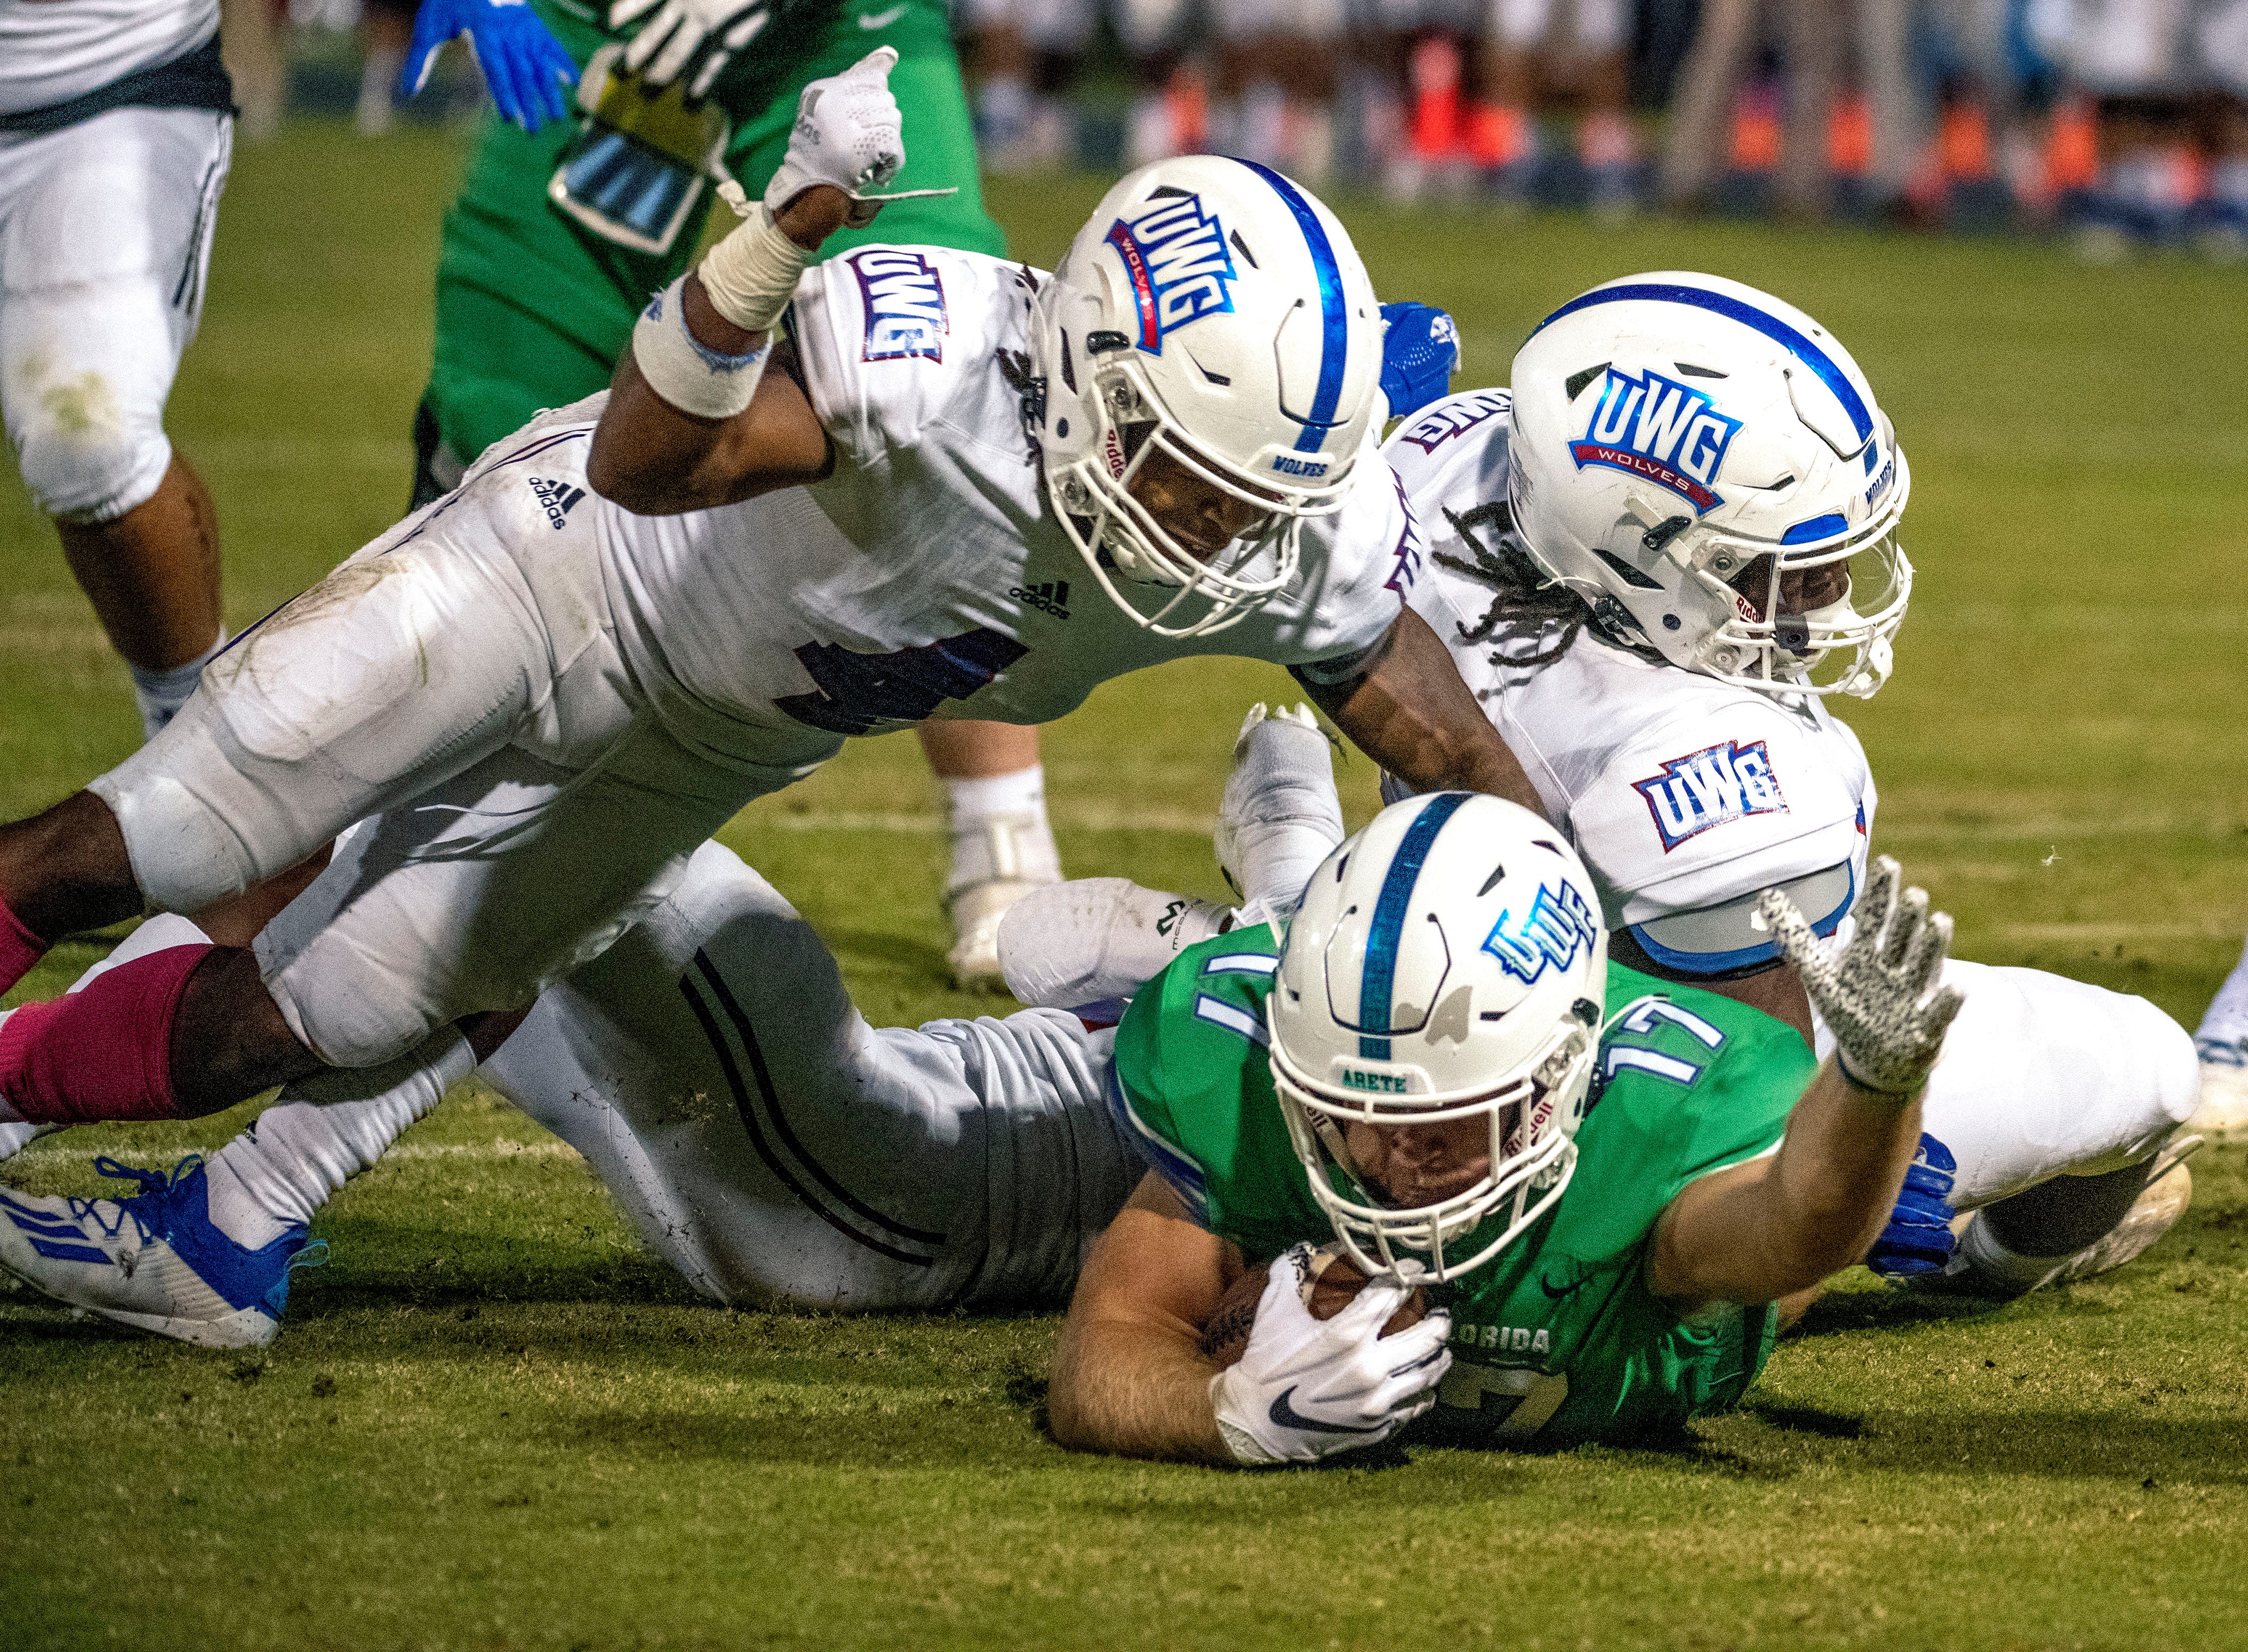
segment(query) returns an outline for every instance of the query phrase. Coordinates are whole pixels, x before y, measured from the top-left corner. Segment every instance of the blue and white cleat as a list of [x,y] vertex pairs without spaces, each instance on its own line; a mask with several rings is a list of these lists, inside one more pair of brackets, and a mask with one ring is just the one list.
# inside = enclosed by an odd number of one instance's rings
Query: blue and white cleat
[[209,1220],[204,1161],[191,1154],[171,1174],[133,1169],[105,1156],[94,1161],[102,1176],[140,1181],[140,1191],[117,1200],[31,1196],[0,1187],[0,1268],[58,1302],[129,1326],[209,1347],[261,1347],[274,1340],[286,1304],[291,1271],[326,1260],[326,1243],[308,1244],[305,1229],[298,1226],[261,1249],[251,1251],[223,1234]]

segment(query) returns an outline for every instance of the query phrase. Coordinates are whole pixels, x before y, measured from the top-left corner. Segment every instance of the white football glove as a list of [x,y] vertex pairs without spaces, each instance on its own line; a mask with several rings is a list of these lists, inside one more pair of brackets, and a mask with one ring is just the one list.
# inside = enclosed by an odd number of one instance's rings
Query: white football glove
[[1953,926],[1948,914],[1929,914],[1927,893],[1915,887],[1898,895],[1901,870],[1894,858],[1877,856],[1856,914],[1854,931],[1847,947],[1820,939],[1787,895],[1774,888],[1763,892],[1758,909],[1800,977],[1806,995],[1836,1038],[1838,1059],[1847,1078],[1861,1087],[1906,1098],[1922,1088],[1942,1049],[1945,1031],[1964,1000],[1957,989],[1939,984]]
[[1299,1244],[1273,1262],[1242,1358],[1211,1381],[1210,1393],[1218,1429],[1234,1459],[1246,1466],[1306,1462],[1381,1442],[1436,1404],[1437,1386],[1450,1368],[1450,1315],[1440,1307],[1395,1336],[1382,1337],[1380,1330],[1411,1295],[1411,1283],[1370,1281],[1340,1313],[1325,1322],[1312,1318],[1301,1297],[1314,1253],[1311,1244]]
[[613,0],[608,10],[608,27],[619,31],[660,5],[661,9],[627,46],[622,60],[626,71],[640,75],[649,87],[661,87],[689,72],[688,95],[698,99],[705,96],[732,56],[752,41],[771,20],[771,0]]
[[1232,768],[1223,795],[1215,835],[1216,853],[1228,880],[1247,901],[1263,901],[1268,909],[1283,915],[1294,912],[1312,873],[1346,834],[1333,775],[1331,743],[1308,706],[1280,707],[1269,714],[1262,703],[1251,707],[1237,737]]
[[1209,902],[1143,888],[1125,878],[1077,879],[1032,889],[1010,908],[998,927],[997,943],[1001,970],[1009,991],[1024,1005],[1073,1010],[1135,994],[1182,949],[1218,934],[1228,910]]
[[764,198],[767,208],[777,215],[806,189],[823,183],[840,188],[854,202],[848,222],[856,228],[871,223],[882,204],[895,200],[954,194],[954,188],[874,194],[894,178],[905,161],[901,113],[886,79],[899,58],[894,47],[877,48],[841,74],[809,82],[800,97],[798,113],[784,159],[770,182]]

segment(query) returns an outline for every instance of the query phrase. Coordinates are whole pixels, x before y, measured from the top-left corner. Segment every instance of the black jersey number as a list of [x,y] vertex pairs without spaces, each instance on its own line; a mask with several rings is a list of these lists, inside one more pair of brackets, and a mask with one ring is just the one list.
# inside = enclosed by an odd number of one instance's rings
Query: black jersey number
[[1482,1366],[1456,1358],[1438,1389],[1439,1404],[1499,1419],[1496,1436],[1503,1444],[1525,1444],[1549,1422],[1567,1397],[1568,1381],[1566,1373],[1546,1373],[1525,1368]]

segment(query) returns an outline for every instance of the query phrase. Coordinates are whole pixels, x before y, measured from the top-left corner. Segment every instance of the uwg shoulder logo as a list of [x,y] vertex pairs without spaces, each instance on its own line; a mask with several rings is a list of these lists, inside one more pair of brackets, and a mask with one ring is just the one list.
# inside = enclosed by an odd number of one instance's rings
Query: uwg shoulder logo
[[1566,970],[1582,950],[1592,949],[1599,935],[1598,920],[1582,894],[1565,880],[1559,886],[1543,885],[1527,911],[1518,916],[1511,908],[1503,911],[1481,949],[1495,955],[1505,972],[1525,983],[1535,983],[1549,967]]
[[1730,444],[1743,423],[1717,412],[1709,394],[1650,371],[1640,377],[1611,367],[1583,438],[1570,444],[1577,467],[1600,463],[1645,477],[1689,500],[1699,515],[1724,502],[1711,487]]
[[1134,219],[1114,222],[1105,238],[1121,257],[1132,286],[1140,324],[1138,347],[1158,355],[1169,331],[1208,315],[1234,311],[1230,283],[1237,277],[1220,222],[1203,209],[1197,195],[1183,194],[1157,198]]
[[1729,741],[1664,763],[1659,774],[1633,784],[1648,805],[1667,853],[1687,840],[1719,825],[1755,814],[1787,812],[1788,807],[1772,770],[1765,741],[1740,744]]
[[566,525],[567,513],[585,497],[586,490],[568,483],[530,476],[526,482],[542,506],[553,529],[559,531]]
[[1070,586],[1067,581],[1052,581],[1011,587],[1007,593],[1010,598],[1029,607],[1038,609],[1056,618],[1066,620],[1071,617],[1068,608]]
[[913,358],[942,361],[942,341],[949,330],[945,300],[940,275],[922,255],[894,248],[866,250],[846,257],[861,289],[867,326],[862,359],[867,361]]
[[1511,394],[1504,390],[1487,390],[1446,401],[1406,429],[1399,438],[1429,453],[1446,442],[1495,417],[1505,415],[1511,408]]

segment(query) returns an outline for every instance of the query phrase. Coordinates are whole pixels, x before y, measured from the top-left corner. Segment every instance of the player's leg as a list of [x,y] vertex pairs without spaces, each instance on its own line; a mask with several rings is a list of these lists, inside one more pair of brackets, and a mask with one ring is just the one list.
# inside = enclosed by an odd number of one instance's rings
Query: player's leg
[[2248,949],[2209,1004],[2194,1037],[2201,1066],[2202,1100],[2190,1128],[2219,1140],[2231,1140],[2248,1133]]
[[945,792],[950,855],[944,900],[956,939],[947,958],[957,984],[970,989],[996,989],[999,984],[996,943],[997,927],[1007,910],[1030,890],[1056,882],[1061,876],[1057,850],[1046,813],[1038,731],[1032,727],[976,721],[936,719],[923,723],[918,731],[925,757]]
[[166,438],[161,416],[180,357],[199,319],[210,238],[230,154],[231,120],[205,110],[118,109],[54,133],[0,136],[0,400],[26,487],[57,524],[67,560],[117,651],[130,666],[145,726],[153,734],[183,702],[222,638],[216,516],[207,490]]
[[730,1302],[857,1311],[1058,1302],[1066,1296],[1080,1250],[1127,1195],[1134,1164],[1100,1097],[1107,1036],[1050,1011],[912,1029],[871,1029],[852,1006],[828,950],[782,898],[728,851],[706,845],[662,905],[607,953],[548,992],[484,1069],[501,1092],[584,1152],[644,1238],[704,1293]]
[[[1966,1227],[1948,1281],[1955,1288],[2013,1294],[2055,1274],[2122,1224],[2143,1199],[2152,1202],[2134,1230],[2135,1256],[2182,1213],[2191,1182],[2179,1155],[2163,1155],[2194,1109],[2199,1084],[2191,1043],[2182,1028],[2147,1001],[2033,970],[1985,966],[1952,960],[1944,977],[1967,996],[1927,1093],[1921,1171],[1950,1182],[1943,1196],[1954,1210],[1977,1213]],[[2128,1258],[2109,1245],[2100,1261],[2104,1268]]]

